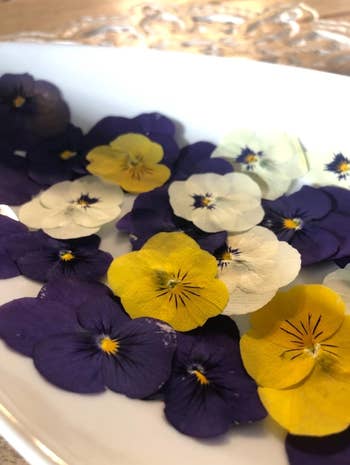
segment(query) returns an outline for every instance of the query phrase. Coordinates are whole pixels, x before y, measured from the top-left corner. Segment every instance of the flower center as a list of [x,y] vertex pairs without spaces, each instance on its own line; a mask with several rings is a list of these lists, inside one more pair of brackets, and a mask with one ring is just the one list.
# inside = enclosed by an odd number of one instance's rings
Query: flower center
[[241,253],[239,249],[231,247],[227,245],[222,248],[215,254],[217,259],[218,265],[220,268],[222,270],[228,266],[231,262],[235,260],[237,256]]
[[150,174],[154,171],[152,169],[145,165],[143,155],[135,155],[127,154],[125,161],[123,165],[122,169],[128,172],[129,176],[139,181],[145,174]]
[[62,160],[68,160],[76,156],[77,154],[77,152],[75,152],[68,150],[64,150],[66,151],[61,152],[59,156]]
[[239,163],[243,164],[248,171],[250,171],[254,170],[255,166],[259,161],[263,154],[261,151],[257,152],[254,151],[248,147],[244,147],[241,151],[240,155],[237,157],[236,161]]
[[120,346],[118,341],[107,336],[105,336],[100,340],[99,345],[102,351],[109,355],[114,355],[118,352],[119,346]]
[[71,261],[75,259],[75,256],[71,250],[63,250],[59,252],[59,257],[62,261],[67,262]]
[[16,108],[20,108],[21,107],[25,104],[26,100],[23,96],[18,95],[18,96],[15,97],[12,102],[14,107]]
[[76,200],[76,204],[84,208],[86,208],[91,207],[89,206],[98,202],[98,200],[99,199],[90,197],[89,194],[81,194],[80,198]]
[[343,162],[338,165],[337,170],[342,173],[344,173],[350,171],[350,163],[346,162]]
[[318,316],[317,320],[313,321],[313,317],[311,313],[309,313],[306,321],[295,321],[285,320],[279,329],[287,336],[289,345],[292,344],[292,348],[286,350],[281,353],[280,357],[293,360],[305,354],[314,358],[318,357],[322,351],[327,353],[335,357],[339,356],[334,350],[338,348],[338,346],[323,342],[329,339],[324,333],[322,326],[322,315]]
[[301,219],[299,218],[284,218],[283,221],[283,227],[286,229],[294,230],[298,230],[302,229],[303,223]]
[[155,270],[156,292],[157,292],[156,297],[167,297],[169,305],[174,305],[177,310],[179,306],[186,307],[194,297],[200,297],[199,291],[203,288],[202,287],[193,285],[188,278],[188,272],[183,272],[179,269],[176,274],[160,270]]
[[206,193],[205,195],[193,194],[192,197],[194,201],[193,203],[193,207],[194,209],[201,208],[206,208],[210,210],[215,208],[215,199],[212,193]]
[[203,367],[197,364],[192,367],[188,369],[188,373],[195,376],[197,381],[198,382],[202,385],[208,385],[209,383],[209,381],[207,377],[205,376]]

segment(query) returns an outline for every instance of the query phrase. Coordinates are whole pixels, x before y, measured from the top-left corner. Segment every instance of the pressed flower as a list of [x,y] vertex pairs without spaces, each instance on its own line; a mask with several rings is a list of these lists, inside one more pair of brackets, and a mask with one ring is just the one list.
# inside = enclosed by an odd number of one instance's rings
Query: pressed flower
[[149,239],[140,251],[132,252],[117,258],[113,261],[108,271],[108,281],[114,293],[119,296],[126,311],[132,318],[147,316],[157,318],[166,322],[179,331],[187,331],[203,325],[207,319],[221,313],[228,301],[228,292],[224,283],[216,279],[217,268],[215,258],[205,251],[201,250],[197,243],[183,233],[159,233]]
[[175,332],[168,326],[156,320],[145,318],[130,320],[117,303],[108,296],[101,295],[85,303],[77,309],[60,301],[53,301],[46,298],[18,299],[3,306],[0,313],[0,335],[12,348],[33,358],[35,366],[46,379],[57,386],[70,391],[82,393],[94,393],[102,392],[107,388],[131,397],[144,398],[157,392],[170,375],[172,357],[176,346]]
[[303,265],[313,264],[325,260],[336,257],[344,246],[344,240],[341,236],[342,230],[350,231],[350,216],[341,213],[336,214],[334,202],[328,193],[323,190],[307,186],[288,196],[284,196],[274,201],[263,200],[265,215],[262,225],[274,231],[278,238],[289,243],[300,252]]
[[286,242],[279,241],[275,235],[267,229],[257,226],[248,231],[241,234],[229,234],[225,246],[217,250],[215,254],[218,262],[218,276],[226,285],[230,293],[230,298],[224,313],[230,315],[247,313],[257,310],[270,301],[280,287],[287,285],[296,278],[300,269],[300,254]]
[[2,214],[0,214],[0,279],[11,278],[17,276],[21,274],[15,261],[9,252],[8,247],[9,242],[12,240],[19,242],[23,241],[27,234],[27,229],[22,223]]
[[263,210],[261,206],[261,193],[257,184],[246,175],[239,173],[230,173],[223,175],[208,173],[193,175],[185,181],[174,181],[169,188],[170,203],[175,214],[192,222],[200,229],[207,232],[230,231],[239,232],[249,229],[259,223],[263,217]]
[[231,163],[223,159],[217,158],[211,158],[211,156],[216,147],[216,146],[211,143],[202,141],[183,147],[182,149],[172,171],[172,180],[184,180],[193,174],[206,173],[226,174],[232,172],[233,170]]
[[0,117],[2,122],[0,132],[16,143],[16,148],[27,148],[37,136],[44,137],[53,135],[62,131],[68,122],[70,115],[68,107],[64,101],[58,88],[49,82],[41,80],[36,81],[30,74],[4,74],[0,79]]
[[169,202],[168,186],[164,186],[147,193],[141,194],[135,199],[132,210],[120,219],[116,225],[118,229],[129,234],[129,239],[134,250],[140,249],[149,238],[155,234],[161,232],[172,232],[181,231],[187,234],[199,244],[201,248],[211,253],[220,247],[224,245],[227,233],[223,231],[216,233],[207,233],[202,231],[192,223],[179,217],[175,216]]
[[259,396],[270,415],[282,426],[293,434],[311,436],[323,436],[343,431],[350,423],[350,344],[349,339],[350,317],[344,315],[345,304],[335,292],[325,286],[317,285],[302,285],[285,292],[280,292],[263,308],[252,315],[251,320],[252,329],[241,338],[241,350],[244,366],[259,386]]
[[304,151],[298,139],[287,135],[286,133],[273,131],[255,131],[244,129],[240,130],[235,130],[225,136],[220,142],[212,157],[222,157],[230,160],[236,170],[251,175],[254,180],[258,182],[261,188],[263,198],[274,200],[287,192],[294,180],[306,174],[307,170],[307,165]]
[[31,279],[44,282],[50,279],[69,278],[67,279],[97,280],[105,274],[112,260],[112,256],[110,254],[98,249],[101,239],[97,236],[91,236],[84,238],[74,239],[67,241],[60,241],[51,238],[41,231],[37,232],[29,232],[23,240],[24,241],[10,240],[8,248],[18,267],[21,273]]
[[203,327],[190,333],[177,335],[177,348],[175,353],[171,377],[165,387],[164,393],[166,417],[171,424],[182,433],[201,438],[213,437],[228,431],[231,426],[260,420],[266,416],[266,412],[258,398],[256,385],[248,375],[242,365],[239,349],[239,335],[236,325],[229,317],[219,316],[209,320]]
[[320,438],[300,436],[288,435],[286,439],[286,449],[290,465],[345,465],[350,463],[350,429],[338,434]]
[[68,239],[88,236],[97,232],[103,224],[110,222],[120,214],[120,204],[123,198],[123,193],[119,187],[105,184],[97,178],[92,176],[86,176],[71,182],[65,181],[54,185],[29,202],[22,206],[19,212],[19,219],[30,228],[41,229],[50,236],[59,239]]
[[350,264],[343,269],[339,269],[328,274],[324,279],[323,284],[338,293],[346,305],[347,313],[350,313]]
[[90,163],[87,167],[88,171],[100,177],[105,180],[119,185],[125,190],[134,193],[146,192],[151,190],[164,184],[170,176],[170,169],[166,166],[160,163],[163,157],[163,149],[161,145],[152,141],[147,137],[141,134],[129,133],[120,136],[111,142],[109,146],[98,146],[88,153],[87,159]]
[[41,139],[35,146],[28,150],[27,156],[29,168],[29,175],[33,180],[42,185],[51,185],[58,182],[66,180],[72,180],[86,173],[85,166],[85,157],[83,153],[83,134],[81,129],[69,123],[62,133],[56,135],[49,138]]
[[121,117],[106,117],[99,121],[86,135],[84,144],[86,153],[98,146],[108,145],[122,134],[140,134],[146,136],[152,141],[160,145],[163,150],[163,156],[162,163],[171,168],[178,157],[179,149],[177,144],[174,139],[175,133],[175,125],[170,119],[159,113],[146,113],[138,116],[132,119]]

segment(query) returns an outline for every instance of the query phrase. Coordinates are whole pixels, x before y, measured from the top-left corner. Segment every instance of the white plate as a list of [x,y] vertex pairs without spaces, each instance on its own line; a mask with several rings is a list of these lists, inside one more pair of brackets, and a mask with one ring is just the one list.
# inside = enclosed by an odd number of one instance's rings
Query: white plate
[[[0,44],[0,74],[7,72],[30,72],[36,77],[50,80],[60,86],[71,107],[73,122],[87,129],[100,118],[109,114],[132,116],[142,112],[159,111],[178,121],[184,128],[183,137],[190,142],[202,139],[215,141],[233,126],[270,126],[287,130],[300,136],[304,141],[337,140],[348,136],[349,126],[348,110],[350,106],[350,78],[296,68],[279,66],[238,59],[207,57],[141,50],[10,44]],[[109,392],[101,395],[85,396],[62,391],[47,383],[35,370],[30,359],[11,351],[0,343],[0,433],[33,465],[214,465],[287,465],[283,442],[284,432],[270,421],[257,425],[235,429],[223,438],[209,441],[198,441],[180,434],[165,422],[160,401],[145,402],[134,400]],[[19,277],[0,281],[0,303],[22,296],[34,296],[41,286]],[[128,251],[128,245],[111,227],[104,230],[102,246],[116,255]],[[316,281],[329,269],[321,267],[317,276],[307,278]]]

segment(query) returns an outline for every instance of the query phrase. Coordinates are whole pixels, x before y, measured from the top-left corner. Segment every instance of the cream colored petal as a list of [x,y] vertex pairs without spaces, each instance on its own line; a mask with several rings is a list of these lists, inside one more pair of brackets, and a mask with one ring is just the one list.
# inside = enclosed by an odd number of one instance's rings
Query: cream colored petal
[[32,200],[26,203],[20,207],[19,213],[19,217],[20,221],[30,228],[40,229],[42,225],[42,221],[50,210],[44,207],[41,203],[39,197],[37,197]]

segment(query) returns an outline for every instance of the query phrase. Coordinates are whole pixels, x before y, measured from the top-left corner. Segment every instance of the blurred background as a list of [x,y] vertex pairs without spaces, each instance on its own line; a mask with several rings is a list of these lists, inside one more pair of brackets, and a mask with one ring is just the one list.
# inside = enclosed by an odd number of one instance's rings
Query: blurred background
[[222,1],[196,0],[192,1],[176,0],[160,0],[152,2],[142,2],[134,0],[21,0],[0,0],[0,40],[47,41],[90,44],[106,46],[135,46],[229,56],[244,56],[266,61],[290,64],[350,75],[350,0],[309,0],[305,2],[269,0],[240,0]]

